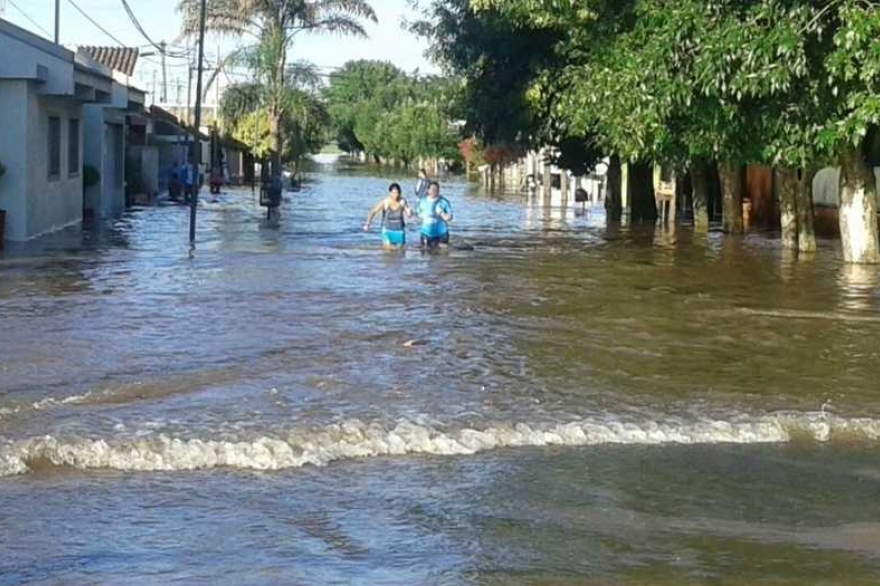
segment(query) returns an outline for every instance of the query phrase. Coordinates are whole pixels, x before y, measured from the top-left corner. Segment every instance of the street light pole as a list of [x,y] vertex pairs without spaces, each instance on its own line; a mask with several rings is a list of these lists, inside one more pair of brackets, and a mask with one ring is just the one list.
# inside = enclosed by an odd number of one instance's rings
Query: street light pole
[[55,20],[54,37],[55,45],[60,44],[60,0],[55,0]]
[[199,165],[201,161],[201,152],[202,148],[200,137],[201,113],[201,101],[204,54],[204,42],[206,23],[206,0],[201,0],[200,7],[200,24],[197,69],[197,86],[195,108],[195,119],[194,123],[196,135],[196,147],[191,155],[193,160],[190,167],[195,167],[195,171],[193,191],[190,198],[190,222],[189,231],[190,243],[193,244],[195,240],[196,217],[199,187]]

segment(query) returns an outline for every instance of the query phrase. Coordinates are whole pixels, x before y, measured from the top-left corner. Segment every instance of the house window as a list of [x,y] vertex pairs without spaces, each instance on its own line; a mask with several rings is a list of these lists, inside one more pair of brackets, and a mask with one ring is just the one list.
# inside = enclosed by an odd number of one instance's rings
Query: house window
[[59,179],[61,172],[61,117],[51,116],[48,121],[48,177],[50,180]]
[[68,173],[70,177],[75,177],[79,175],[81,166],[80,161],[80,128],[78,119],[69,119],[68,147]]

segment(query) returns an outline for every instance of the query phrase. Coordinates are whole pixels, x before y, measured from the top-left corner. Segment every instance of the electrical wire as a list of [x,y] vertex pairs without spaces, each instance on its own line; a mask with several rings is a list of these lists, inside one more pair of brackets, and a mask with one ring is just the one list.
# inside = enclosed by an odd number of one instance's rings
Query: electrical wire
[[[127,45],[113,35],[95,20],[91,17],[73,0],[68,0],[68,3],[82,16],[89,22],[124,49]],[[161,64],[146,57],[141,57],[143,60],[158,66]]]
[[125,43],[122,42],[103,27],[92,18],[81,8],[77,4],[74,0],[68,0],[68,3],[88,21],[102,32],[108,37],[122,47],[126,47]]
[[53,35],[44,28],[28,15],[22,8],[18,6],[14,0],[8,0],[9,4],[14,8],[29,22],[34,26],[44,33],[47,37],[51,38]]
[[156,49],[163,53],[167,56],[173,58],[185,58],[191,55],[193,51],[193,49],[183,52],[167,52],[167,45],[163,47],[163,46],[155,42],[147,33],[135,15],[127,0],[120,0],[125,10],[131,21],[140,34]]

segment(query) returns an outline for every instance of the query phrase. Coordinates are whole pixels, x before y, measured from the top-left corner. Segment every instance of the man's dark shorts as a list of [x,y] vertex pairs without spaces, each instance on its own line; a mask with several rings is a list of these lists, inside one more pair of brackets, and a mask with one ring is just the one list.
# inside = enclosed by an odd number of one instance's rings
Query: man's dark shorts
[[420,234],[421,244],[422,248],[436,248],[441,244],[445,245],[449,245],[449,231],[443,235],[438,237],[429,237],[423,234]]

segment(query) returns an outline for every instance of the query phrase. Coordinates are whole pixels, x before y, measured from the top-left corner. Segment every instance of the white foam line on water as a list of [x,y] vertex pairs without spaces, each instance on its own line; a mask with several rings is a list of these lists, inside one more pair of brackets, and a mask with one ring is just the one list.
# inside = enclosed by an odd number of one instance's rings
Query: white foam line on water
[[80,404],[88,401],[92,397],[92,392],[88,392],[82,395],[74,395],[61,398],[47,397],[35,402],[27,403],[12,404],[4,407],[0,407],[0,419],[13,415],[19,414],[23,411],[32,410],[40,411],[48,409],[48,408],[72,404]]
[[221,467],[252,470],[277,470],[311,465],[322,466],[338,460],[411,454],[466,455],[497,448],[532,446],[584,446],[604,444],[658,445],[663,444],[783,443],[798,437],[824,442],[841,437],[873,441],[880,440],[880,420],[867,418],[845,418],[822,413],[780,413],[757,417],[738,417],[729,421],[708,419],[629,422],[599,419],[589,419],[546,425],[519,423],[492,425],[481,429],[467,428],[444,431],[403,420],[391,426],[352,420],[319,429],[290,431],[286,436],[260,437],[247,441],[221,441],[197,438],[174,438],[163,435],[151,438],[67,439],[48,436],[8,442],[0,446],[0,476],[27,473],[31,463],[42,462],[81,469],[110,469],[130,471],[165,471],[211,469]]
[[82,395],[74,395],[58,399],[52,397],[48,397],[36,402],[32,403],[32,408],[36,410],[42,410],[52,406],[56,406],[70,404],[78,404],[86,401],[90,398],[92,394],[90,391]]

